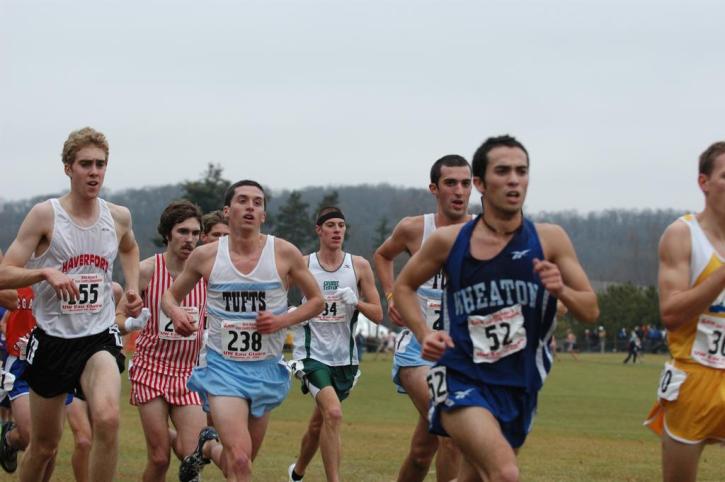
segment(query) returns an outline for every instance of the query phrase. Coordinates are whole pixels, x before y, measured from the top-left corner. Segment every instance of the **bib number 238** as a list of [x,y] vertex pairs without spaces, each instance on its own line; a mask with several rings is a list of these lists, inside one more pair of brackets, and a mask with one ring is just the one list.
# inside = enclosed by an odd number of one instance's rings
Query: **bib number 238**
[[265,359],[267,352],[264,336],[256,330],[256,323],[252,321],[250,322],[224,322],[222,325],[222,340],[223,356],[228,359],[240,361],[253,361]]

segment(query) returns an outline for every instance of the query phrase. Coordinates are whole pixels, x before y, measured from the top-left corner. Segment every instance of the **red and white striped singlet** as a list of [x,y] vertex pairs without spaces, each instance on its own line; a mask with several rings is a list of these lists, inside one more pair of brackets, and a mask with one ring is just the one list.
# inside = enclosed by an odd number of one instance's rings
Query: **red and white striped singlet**
[[[144,306],[150,310],[151,316],[146,326],[141,332],[136,342],[136,350],[133,360],[133,365],[155,375],[188,376],[196,364],[203,339],[204,322],[206,305],[206,281],[202,279],[197,283],[181,304],[195,314],[199,323],[199,329],[192,337],[182,338],[173,331],[173,325],[160,308],[161,298],[173,280],[166,267],[163,254],[157,254],[155,258],[155,268],[144,296]],[[156,386],[154,382],[149,379],[149,385]]]

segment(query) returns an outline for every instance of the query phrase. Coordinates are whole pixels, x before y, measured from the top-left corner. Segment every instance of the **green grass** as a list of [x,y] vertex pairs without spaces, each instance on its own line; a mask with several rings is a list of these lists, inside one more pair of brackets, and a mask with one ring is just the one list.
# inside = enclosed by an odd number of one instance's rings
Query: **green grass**
[[[658,438],[641,424],[655,399],[655,390],[664,357],[647,355],[643,364],[622,366],[623,354],[580,355],[581,361],[576,361],[565,355],[560,356],[541,394],[539,409],[533,430],[519,456],[523,479],[529,481],[655,481],[660,479],[660,451]],[[368,360],[362,364],[363,375],[358,385],[344,405],[343,460],[343,478],[351,482],[395,480],[398,468],[406,453],[416,415],[407,397],[396,394],[390,378],[390,360]],[[286,468],[294,460],[312,405],[311,398],[300,395],[299,384],[296,380],[289,397],[281,407],[274,411],[264,444],[254,468],[255,481],[286,481]],[[120,460],[117,480],[139,481],[145,461],[145,447],[137,412],[128,403],[128,384],[124,383],[123,396]],[[703,452],[699,481],[721,481],[725,479],[725,459],[718,446],[710,446]],[[72,437],[68,428],[64,435],[53,480],[73,480],[70,464]],[[318,454],[308,470],[306,481],[325,480]],[[204,481],[224,480],[212,465],[204,470]],[[179,463],[174,461],[166,479],[175,481]]]

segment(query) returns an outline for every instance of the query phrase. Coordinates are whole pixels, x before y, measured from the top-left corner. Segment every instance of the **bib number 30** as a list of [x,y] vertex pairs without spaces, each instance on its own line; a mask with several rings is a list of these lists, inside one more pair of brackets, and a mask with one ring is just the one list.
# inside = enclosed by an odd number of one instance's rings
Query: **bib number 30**
[[691,355],[694,360],[703,365],[718,369],[725,369],[725,319],[718,317],[702,314],[698,321],[696,337],[692,348]]

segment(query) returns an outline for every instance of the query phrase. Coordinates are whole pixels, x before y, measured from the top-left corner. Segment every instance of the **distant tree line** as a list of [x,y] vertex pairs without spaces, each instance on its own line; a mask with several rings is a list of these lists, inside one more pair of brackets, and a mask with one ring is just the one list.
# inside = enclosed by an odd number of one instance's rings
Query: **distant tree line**
[[[683,212],[672,210],[629,210],[617,209],[584,214],[573,211],[528,213],[535,221],[561,224],[570,235],[579,257],[590,279],[605,283],[599,293],[601,312],[599,324],[604,324],[609,332],[643,323],[659,323],[655,288],[657,265],[657,243],[665,227]],[[380,184],[349,186],[315,186],[297,190],[272,191],[268,188],[267,222],[262,231],[290,240],[305,254],[316,249],[317,243],[314,227],[316,213],[321,207],[337,205],[344,211],[349,227],[345,248],[370,260],[375,249],[390,233],[397,222],[403,217],[435,210],[435,201],[427,189],[405,188]],[[205,212],[222,208],[224,193],[231,182],[224,178],[222,166],[210,163],[198,179],[177,184],[104,193],[104,197],[129,208],[133,216],[134,230],[144,258],[159,250],[156,228],[160,212],[173,199],[186,198],[198,204]],[[0,247],[6,249],[17,233],[17,229],[32,205],[51,196],[39,196],[28,200],[4,203],[0,211]],[[573,326],[577,331],[584,330],[575,321],[562,322],[562,327]],[[474,195],[471,212],[477,212],[481,208]],[[396,262],[396,271],[401,268],[406,259]]]

